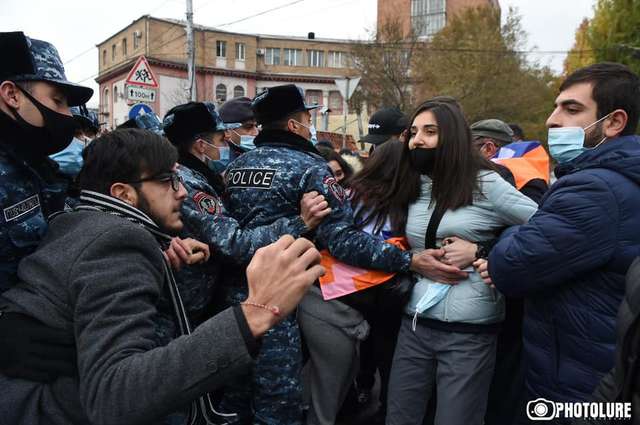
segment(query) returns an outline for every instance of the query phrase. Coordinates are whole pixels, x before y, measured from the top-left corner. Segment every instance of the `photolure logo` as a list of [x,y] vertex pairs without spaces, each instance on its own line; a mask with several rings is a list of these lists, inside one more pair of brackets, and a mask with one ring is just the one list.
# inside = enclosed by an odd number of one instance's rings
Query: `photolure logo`
[[580,402],[570,403],[556,402],[541,398],[527,402],[526,412],[529,419],[533,421],[550,421],[557,418],[576,419],[617,420],[631,419],[631,403],[613,402],[602,403],[598,402]]

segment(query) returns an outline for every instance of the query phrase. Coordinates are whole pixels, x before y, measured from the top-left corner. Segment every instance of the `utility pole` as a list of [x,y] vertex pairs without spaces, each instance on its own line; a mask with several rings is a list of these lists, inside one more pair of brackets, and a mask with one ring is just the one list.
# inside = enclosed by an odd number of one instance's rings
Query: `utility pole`
[[346,148],[346,141],[347,121],[348,107],[349,87],[350,79],[347,75],[346,80],[346,96],[343,96],[343,133],[342,148]]
[[187,5],[186,16],[187,20],[186,27],[187,49],[188,84],[187,90],[189,99],[192,101],[197,101],[197,96],[195,64],[195,51],[193,31],[193,7],[192,0],[186,0],[186,7]]

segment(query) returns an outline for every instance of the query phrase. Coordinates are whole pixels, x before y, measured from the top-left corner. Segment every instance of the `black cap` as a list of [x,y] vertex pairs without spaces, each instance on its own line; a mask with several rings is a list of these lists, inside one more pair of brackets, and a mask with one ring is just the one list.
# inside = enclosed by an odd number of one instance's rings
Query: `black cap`
[[304,101],[304,97],[302,89],[293,84],[288,84],[269,88],[255,98],[252,103],[252,108],[254,112],[256,120],[261,124],[273,122],[283,118],[292,113],[310,110],[320,107],[320,105],[306,105]]
[[378,145],[388,140],[391,136],[400,134],[409,126],[409,120],[398,108],[384,108],[375,112],[370,118],[368,126],[368,134],[363,137],[361,141],[375,145]]
[[219,110],[219,114],[224,123],[242,123],[254,119],[254,114],[251,108],[251,99],[247,97],[239,97],[230,100],[224,103]]
[[202,133],[222,131],[233,128],[237,128],[240,125],[225,125],[215,109],[215,105],[209,102],[190,102],[186,104],[176,106],[168,111],[163,120],[163,126],[166,137],[175,145],[179,145],[183,143],[191,141],[195,136]]

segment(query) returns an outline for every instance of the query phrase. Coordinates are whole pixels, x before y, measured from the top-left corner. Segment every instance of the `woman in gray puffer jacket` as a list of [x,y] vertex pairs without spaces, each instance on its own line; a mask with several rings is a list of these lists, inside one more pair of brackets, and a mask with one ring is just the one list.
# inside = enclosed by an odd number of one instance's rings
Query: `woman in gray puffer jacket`
[[409,204],[405,233],[413,250],[434,249],[434,259],[458,266],[463,272],[457,280],[443,275],[418,276],[402,322],[392,367],[386,423],[390,425],[421,424],[428,400],[437,386],[436,425],[459,425],[482,424],[495,362],[497,333],[504,316],[504,299],[495,289],[484,284],[478,273],[471,267],[472,257],[466,264],[452,263],[441,248],[445,240],[453,236],[473,242],[492,240],[505,227],[526,223],[538,206],[501,178],[490,163],[480,157],[474,149],[469,129],[460,107],[453,101],[433,100],[425,103],[416,110],[411,121],[411,135],[404,153],[404,164],[420,175]]

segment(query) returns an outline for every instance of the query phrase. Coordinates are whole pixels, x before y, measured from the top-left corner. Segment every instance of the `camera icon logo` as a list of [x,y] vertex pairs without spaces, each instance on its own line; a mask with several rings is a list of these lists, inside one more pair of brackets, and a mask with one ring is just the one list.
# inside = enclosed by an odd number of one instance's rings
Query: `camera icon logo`
[[526,407],[527,415],[530,420],[537,421],[550,421],[555,417],[556,413],[556,406],[554,402],[547,400],[543,398],[539,398],[528,402]]

